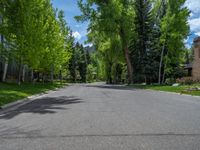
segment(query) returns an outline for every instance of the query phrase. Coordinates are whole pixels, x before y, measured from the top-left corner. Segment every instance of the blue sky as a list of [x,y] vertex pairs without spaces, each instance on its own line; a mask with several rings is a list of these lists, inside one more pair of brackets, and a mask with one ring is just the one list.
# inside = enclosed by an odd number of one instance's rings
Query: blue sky
[[87,29],[88,23],[78,23],[74,18],[74,16],[80,15],[81,13],[77,5],[77,0],[52,0],[53,5],[54,7],[60,9],[58,10],[63,10],[65,13],[65,18],[68,24],[72,30],[73,32],[73,34],[77,41],[78,41],[84,44],[84,40],[85,42],[87,39]]
[[193,41],[193,40],[196,36],[200,36],[200,0],[187,0],[185,5],[191,10],[191,14],[189,20],[188,20],[190,27],[191,32],[189,37],[188,38],[185,42],[186,42],[186,46],[189,47],[192,45]]
[[[77,23],[75,19],[74,20],[74,16],[78,15],[82,14],[81,13],[77,5],[77,0],[52,0],[53,6],[56,8],[64,10],[66,20],[73,31],[73,34],[77,41],[79,41],[82,43],[87,40],[87,27],[88,23]],[[189,37],[185,41],[186,46],[189,47],[192,45],[192,42],[195,36],[200,36],[200,0],[187,0],[185,5],[191,10],[191,15],[188,21],[188,24],[189,22],[191,32]]]

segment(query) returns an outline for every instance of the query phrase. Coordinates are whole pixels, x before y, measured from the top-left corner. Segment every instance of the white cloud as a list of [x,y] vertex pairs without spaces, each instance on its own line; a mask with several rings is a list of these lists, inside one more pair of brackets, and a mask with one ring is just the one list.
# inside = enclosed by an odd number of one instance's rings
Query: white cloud
[[185,4],[185,6],[187,6],[192,12],[192,13],[196,14],[200,14],[200,0],[187,0]]
[[92,43],[88,43],[83,45],[85,47],[89,47],[87,46],[91,47],[94,45]]
[[185,4],[186,8],[187,6],[191,12],[189,20],[188,20],[190,27],[191,32],[198,36],[200,36],[200,0],[187,0]]
[[194,13],[191,12],[190,14],[190,18],[194,17]]
[[191,45],[189,44],[185,44],[186,48],[190,49],[191,47]]
[[72,35],[75,39],[80,40],[82,36],[81,35],[78,31],[74,32],[73,31]]
[[196,32],[198,33],[195,33],[195,35],[200,36],[200,32]]
[[191,31],[197,33],[195,32],[200,32],[200,17],[198,18],[190,19],[189,22],[190,27]]

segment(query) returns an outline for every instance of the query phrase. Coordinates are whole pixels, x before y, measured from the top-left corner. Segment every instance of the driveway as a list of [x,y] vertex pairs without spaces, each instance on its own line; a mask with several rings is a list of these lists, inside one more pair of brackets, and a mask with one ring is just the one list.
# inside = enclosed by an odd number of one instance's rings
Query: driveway
[[182,95],[160,92],[146,90],[132,89],[122,86],[112,86],[101,84],[77,84],[59,90],[46,95],[16,108],[0,112],[0,150],[200,150],[200,98]]

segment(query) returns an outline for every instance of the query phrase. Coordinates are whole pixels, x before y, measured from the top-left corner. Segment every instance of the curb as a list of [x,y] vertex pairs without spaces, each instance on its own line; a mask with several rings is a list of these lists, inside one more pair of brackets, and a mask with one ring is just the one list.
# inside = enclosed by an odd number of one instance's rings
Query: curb
[[31,102],[37,99],[53,92],[56,92],[57,90],[67,88],[65,87],[70,86],[68,85],[66,86],[64,86],[60,88],[56,88],[52,90],[47,91],[39,93],[39,94],[32,95],[23,99],[15,101],[16,102],[12,102],[8,104],[1,106],[0,107],[0,113],[4,112],[6,110],[11,110],[9,109],[13,110],[23,105]]
[[157,92],[171,94],[178,95],[182,96],[180,95],[185,96],[191,97],[200,98],[200,96],[193,95],[181,93],[172,92],[164,91],[156,90],[148,89],[144,89],[144,90]]

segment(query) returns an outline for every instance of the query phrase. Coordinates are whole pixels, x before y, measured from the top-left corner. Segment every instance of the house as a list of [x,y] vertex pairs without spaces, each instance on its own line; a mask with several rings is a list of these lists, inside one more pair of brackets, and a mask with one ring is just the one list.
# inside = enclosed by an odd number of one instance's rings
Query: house
[[200,37],[198,37],[194,39],[194,59],[192,67],[192,76],[194,80],[200,80]]
[[187,64],[186,65],[185,69],[189,70],[188,71],[188,75],[191,76],[192,76],[193,80],[200,81],[200,37],[196,37],[198,38],[195,38],[193,42],[194,48],[194,58],[193,63]]

